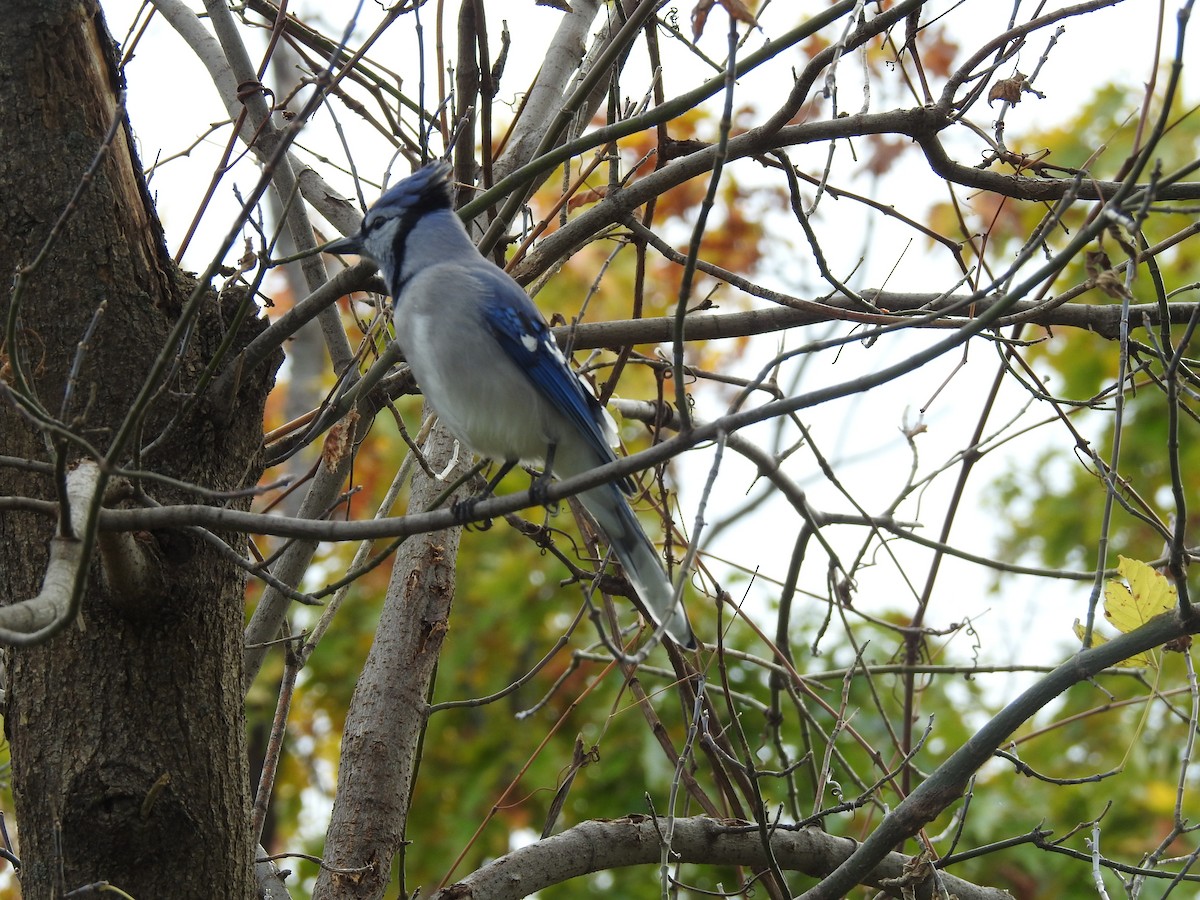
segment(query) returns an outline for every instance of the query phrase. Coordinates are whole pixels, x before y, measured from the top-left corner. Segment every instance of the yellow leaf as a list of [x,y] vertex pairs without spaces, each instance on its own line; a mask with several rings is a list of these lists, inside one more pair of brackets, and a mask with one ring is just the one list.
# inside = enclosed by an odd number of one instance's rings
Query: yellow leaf
[[[1073,625],[1074,632],[1081,642],[1085,639],[1086,629],[1078,618],[1075,618]],[[1097,647],[1105,643],[1107,643],[1108,639],[1093,629],[1091,647]]]
[[[1105,584],[1104,617],[1122,633],[1127,633],[1143,625],[1151,619],[1174,608],[1177,600],[1176,590],[1169,580],[1143,561],[1118,556],[1118,573],[1126,583],[1113,578]],[[1158,669],[1157,657],[1148,653],[1141,653],[1122,661],[1119,666]],[[1092,646],[1098,646],[1109,640],[1093,629]],[[1077,618],[1073,626],[1075,633],[1082,641],[1086,630]]]
[[1129,587],[1116,580],[1108,581],[1105,588],[1105,616],[1120,632],[1127,633],[1143,625],[1153,618],[1174,608],[1177,601],[1176,589],[1167,578],[1145,563],[1134,559],[1119,557],[1118,571]]
[[[1121,667],[1138,668],[1152,668],[1157,669],[1157,663],[1147,654],[1141,653],[1122,661],[1117,665]],[[1094,629],[1092,634],[1091,647],[1094,648],[1108,642],[1107,638]],[[1078,618],[1073,623],[1073,631],[1082,643],[1086,630]]]

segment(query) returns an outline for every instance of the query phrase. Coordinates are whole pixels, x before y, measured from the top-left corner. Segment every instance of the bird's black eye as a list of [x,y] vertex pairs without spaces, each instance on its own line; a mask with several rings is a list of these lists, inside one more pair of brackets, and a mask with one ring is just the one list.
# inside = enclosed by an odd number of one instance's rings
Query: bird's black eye
[[370,234],[380,226],[382,225],[383,221],[382,217],[367,218],[363,223],[362,230],[364,234]]

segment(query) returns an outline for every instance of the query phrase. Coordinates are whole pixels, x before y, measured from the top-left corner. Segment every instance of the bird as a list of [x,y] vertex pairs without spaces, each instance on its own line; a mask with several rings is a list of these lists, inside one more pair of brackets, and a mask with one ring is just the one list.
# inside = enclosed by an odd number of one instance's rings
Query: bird
[[[540,311],[515,279],[481,255],[452,206],[451,168],[442,161],[420,168],[385,191],[367,212],[357,233],[324,245],[326,253],[361,255],[376,264],[393,300],[395,338],[425,398],[454,437],[481,456],[497,461],[501,466],[482,497],[517,463],[542,464],[542,478],[574,476],[615,460],[610,420],[599,401],[570,367]],[[579,500],[603,533],[647,612],[672,640],[688,650],[697,647],[694,634],[660,558],[626,498],[635,485],[629,477],[580,492]],[[530,495],[537,496],[537,480]]]

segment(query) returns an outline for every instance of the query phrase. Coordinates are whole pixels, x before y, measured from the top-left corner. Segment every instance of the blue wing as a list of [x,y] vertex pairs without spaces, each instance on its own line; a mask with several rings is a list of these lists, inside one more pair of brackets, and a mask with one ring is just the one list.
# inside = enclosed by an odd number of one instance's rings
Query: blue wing
[[[568,365],[544,319],[525,293],[497,269],[498,278],[488,278],[493,292],[493,301],[484,305],[484,318],[487,326],[507,355],[526,375],[539,392],[576,427],[600,460],[610,461],[616,458],[602,427],[603,413],[599,403]],[[628,492],[632,487],[632,481],[623,478],[619,483]]]

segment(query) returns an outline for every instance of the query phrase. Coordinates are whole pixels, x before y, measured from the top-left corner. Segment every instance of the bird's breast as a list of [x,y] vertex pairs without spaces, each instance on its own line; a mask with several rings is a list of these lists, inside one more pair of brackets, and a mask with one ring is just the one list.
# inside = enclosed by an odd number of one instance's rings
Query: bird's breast
[[397,318],[397,338],[422,392],[452,434],[482,456],[536,462],[542,460],[550,440],[558,441],[560,418],[490,335],[480,328],[456,328],[442,316],[435,320],[428,316],[410,314]]

